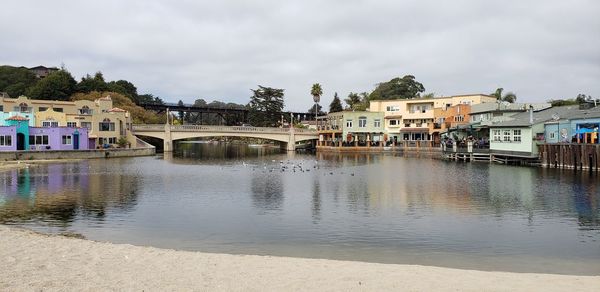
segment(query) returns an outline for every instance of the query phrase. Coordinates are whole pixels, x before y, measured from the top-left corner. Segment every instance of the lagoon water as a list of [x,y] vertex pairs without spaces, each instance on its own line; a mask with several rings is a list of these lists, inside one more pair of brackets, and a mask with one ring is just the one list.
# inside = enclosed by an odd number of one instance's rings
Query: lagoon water
[[172,156],[95,160],[43,165],[0,173],[0,223],[25,227],[47,233],[74,232],[93,240],[208,252],[272,255],[442,266],[468,269],[591,275],[600,275],[600,177],[594,173],[476,163],[448,162],[430,158],[387,154],[318,154],[282,153],[273,148],[200,143],[178,145],[178,151]]

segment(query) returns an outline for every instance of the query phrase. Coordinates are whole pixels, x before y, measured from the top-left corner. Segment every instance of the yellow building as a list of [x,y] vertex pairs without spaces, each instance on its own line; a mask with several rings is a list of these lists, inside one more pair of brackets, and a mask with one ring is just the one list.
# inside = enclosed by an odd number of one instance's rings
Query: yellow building
[[446,108],[461,104],[476,104],[490,102],[496,102],[496,98],[492,96],[481,94],[474,94],[470,95],[459,95],[447,97],[406,99],[386,100],[375,100],[371,101],[369,110],[372,112],[384,112],[385,128],[389,136],[391,141],[397,142],[402,141],[428,141],[435,142],[439,141],[440,125],[436,121],[437,118],[434,113],[434,109],[439,108]]
[[[87,128],[89,132],[90,144],[99,147],[106,144],[115,145],[120,137],[126,137],[129,143],[134,144],[136,139],[131,133],[131,118],[129,112],[122,109],[113,107],[112,99],[108,96],[92,101],[85,100],[69,101],[39,100],[30,99],[24,96],[13,98],[0,97],[0,116],[12,116],[14,115],[25,116],[30,119],[30,126],[37,127],[80,127]],[[0,123],[4,122],[3,118]]]

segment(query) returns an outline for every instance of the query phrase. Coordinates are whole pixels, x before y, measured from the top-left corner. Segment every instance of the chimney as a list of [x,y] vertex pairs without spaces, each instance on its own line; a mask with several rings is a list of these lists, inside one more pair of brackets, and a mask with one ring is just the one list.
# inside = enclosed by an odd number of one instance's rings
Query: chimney
[[530,124],[533,124],[533,105],[530,105],[529,108],[529,120]]

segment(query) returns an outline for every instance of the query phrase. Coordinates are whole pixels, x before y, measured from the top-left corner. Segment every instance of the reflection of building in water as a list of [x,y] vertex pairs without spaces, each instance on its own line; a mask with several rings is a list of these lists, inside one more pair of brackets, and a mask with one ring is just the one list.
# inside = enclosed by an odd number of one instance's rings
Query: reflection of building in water
[[96,173],[90,173],[90,167],[87,160],[76,163],[43,165],[25,170],[1,173],[0,178],[4,184],[3,192],[0,196],[4,202],[0,207],[0,221],[19,219],[48,221],[52,224],[60,224],[69,223],[77,215],[97,217],[104,216],[106,207],[118,208],[126,210],[135,204],[137,183],[135,177],[114,174],[110,172]]
[[266,210],[281,210],[284,199],[284,190],[282,178],[278,171],[273,171],[269,170],[258,171],[254,173],[251,182],[251,188],[252,200],[255,207]]
[[535,183],[538,175],[536,168],[514,167],[509,167],[501,165],[490,165],[489,170],[489,198],[491,205],[496,211],[500,212],[512,210],[516,207],[521,206],[526,209],[533,210],[540,202],[536,202],[536,188]]

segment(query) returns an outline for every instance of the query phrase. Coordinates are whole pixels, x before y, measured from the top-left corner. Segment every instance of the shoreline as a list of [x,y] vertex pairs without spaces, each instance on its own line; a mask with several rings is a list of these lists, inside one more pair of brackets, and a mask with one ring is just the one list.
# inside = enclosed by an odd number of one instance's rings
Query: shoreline
[[555,291],[593,291],[600,287],[600,276],[578,276],[547,274],[494,272],[412,265],[386,264],[346,261],[268,256],[219,254],[165,249],[93,241],[58,235],[46,235],[25,229],[0,225],[0,270],[10,272],[0,273],[0,290],[15,291],[46,290],[155,290],[280,291],[298,290],[339,291],[357,290],[364,291],[399,290],[430,291],[530,291],[534,290]]

